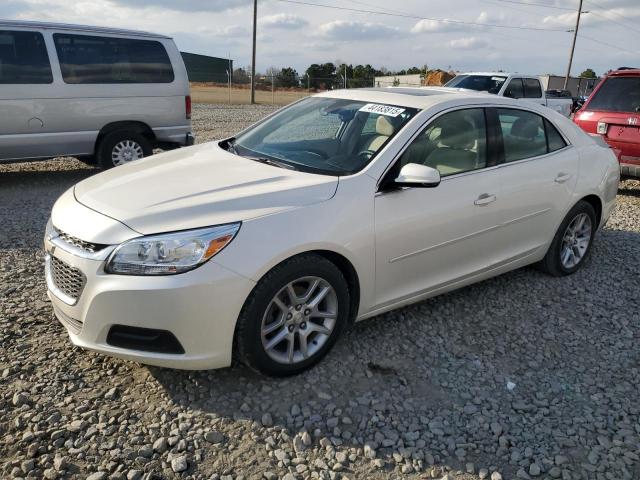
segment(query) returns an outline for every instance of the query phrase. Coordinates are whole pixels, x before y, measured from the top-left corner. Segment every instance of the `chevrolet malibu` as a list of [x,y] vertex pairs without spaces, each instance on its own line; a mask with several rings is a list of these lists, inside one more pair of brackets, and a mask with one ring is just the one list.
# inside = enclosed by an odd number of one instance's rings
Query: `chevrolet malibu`
[[586,262],[597,230],[605,224],[614,206],[620,172],[614,155],[561,115],[541,106],[475,92],[465,93],[442,89],[389,88],[329,92],[299,101],[231,138],[157,155],[98,174],[75,185],[55,202],[45,236],[47,286],[54,310],[75,345],[110,355],[153,365],[187,369],[205,369],[229,366],[234,355],[251,367],[269,375],[291,375],[320,361],[349,324],[533,263],[553,276],[571,275]]

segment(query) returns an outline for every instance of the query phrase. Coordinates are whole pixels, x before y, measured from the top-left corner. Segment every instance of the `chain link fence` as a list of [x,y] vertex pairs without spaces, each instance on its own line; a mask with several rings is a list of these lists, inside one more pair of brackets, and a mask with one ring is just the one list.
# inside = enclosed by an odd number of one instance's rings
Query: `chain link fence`
[[[339,75],[331,77],[287,76],[277,74],[256,75],[256,103],[263,104],[285,105],[300,99],[320,92],[342,88],[361,88],[374,86],[374,78],[346,78]],[[230,76],[225,74],[213,77],[210,82],[191,82],[191,95],[194,103],[224,104],[248,104],[251,100],[251,84],[249,75],[237,75]]]

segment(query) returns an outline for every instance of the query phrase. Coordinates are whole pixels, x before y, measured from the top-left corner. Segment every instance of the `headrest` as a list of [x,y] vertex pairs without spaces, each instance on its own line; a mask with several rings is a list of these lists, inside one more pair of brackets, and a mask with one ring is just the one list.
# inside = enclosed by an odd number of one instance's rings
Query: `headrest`
[[389,137],[393,135],[395,128],[391,121],[385,116],[381,115],[377,118],[376,125],[376,134]]
[[439,142],[446,146],[461,149],[474,148],[476,138],[474,126],[468,121],[460,118],[456,119],[449,118],[442,124]]
[[511,128],[510,132],[511,136],[519,137],[524,138],[531,139],[537,136],[538,132],[539,122],[534,118],[520,118],[514,122]]

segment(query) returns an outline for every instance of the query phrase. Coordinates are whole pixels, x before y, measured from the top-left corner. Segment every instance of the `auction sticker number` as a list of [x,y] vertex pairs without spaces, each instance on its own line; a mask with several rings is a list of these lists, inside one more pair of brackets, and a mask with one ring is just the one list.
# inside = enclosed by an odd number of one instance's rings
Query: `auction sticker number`
[[370,103],[363,106],[359,111],[394,117],[398,116],[406,110],[406,109],[387,105]]

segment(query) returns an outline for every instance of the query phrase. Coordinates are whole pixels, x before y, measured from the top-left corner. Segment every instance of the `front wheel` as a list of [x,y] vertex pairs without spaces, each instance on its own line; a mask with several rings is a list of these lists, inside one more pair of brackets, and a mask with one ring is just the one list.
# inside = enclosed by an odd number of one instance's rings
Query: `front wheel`
[[297,374],[317,363],[331,348],[348,322],[349,314],[349,292],[347,282],[340,270],[330,261],[318,255],[309,254],[295,257],[275,267],[258,283],[247,300],[239,317],[236,332],[236,348],[241,360],[253,369],[269,375],[282,376]]
[[554,276],[562,276],[572,274],[580,268],[589,254],[597,226],[596,221],[596,216],[593,206],[585,201],[580,201],[570,210],[560,226],[553,240],[545,257],[540,264],[542,270]]

